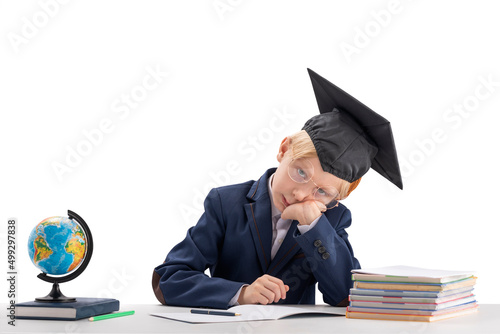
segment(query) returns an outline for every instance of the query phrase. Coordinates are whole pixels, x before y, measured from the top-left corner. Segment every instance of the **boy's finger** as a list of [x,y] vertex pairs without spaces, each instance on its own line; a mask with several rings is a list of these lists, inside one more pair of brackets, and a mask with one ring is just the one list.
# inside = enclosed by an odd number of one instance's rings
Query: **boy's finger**
[[280,293],[279,299],[285,299],[286,297],[286,291],[285,285],[282,280],[272,276],[269,276],[269,280],[274,283],[276,284],[279,289]]
[[326,205],[321,202],[317,201],[315,201],[315,202],[318,207],[318,208],[321,212],[325,212],[327,209]]
[[275,293],[269,286],[269,282],[266,282],[268,283],[262,285],[258,292],[261,295],[268,300],[263,304],[267,304],[273,302],[275,299],[276,294]]
[[289,219],[293,218],[291,216],[291,212],[293,208],[291,210],[290,207],[288,207],[284,209],[281,215],[281,218],[287,220],[285,219]]
[[274,280],[270,280],[268,283],[267,287],[274,293],[274,302],[277,302],[284,297],[283,296],[284,291],[281,287],[279,283],[275,282]]

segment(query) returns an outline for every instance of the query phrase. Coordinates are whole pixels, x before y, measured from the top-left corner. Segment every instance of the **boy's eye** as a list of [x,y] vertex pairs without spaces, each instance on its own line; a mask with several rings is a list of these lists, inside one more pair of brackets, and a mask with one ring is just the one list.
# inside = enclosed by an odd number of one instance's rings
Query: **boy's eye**
[[329,195],[326,191],[321,188],[318,188],[317,193],[318,194],[321,196],[329,196]]
[[307,177],[307,176],[306,172],[302,169],[298,168],[297,171],[298,175],[304,179],[308,178]]
[[292,180],[298,183],[308,183],[314,173],[314,169],[311,163],[306,160],[292,160],[288,166],[288,174]]

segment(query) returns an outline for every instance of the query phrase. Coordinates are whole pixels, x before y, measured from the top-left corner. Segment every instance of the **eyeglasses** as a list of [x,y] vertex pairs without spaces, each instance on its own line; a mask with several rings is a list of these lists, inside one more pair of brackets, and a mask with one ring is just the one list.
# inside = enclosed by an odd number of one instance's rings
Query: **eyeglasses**
[[288,169],[288,173],[290,178],[295,182],[303,184],[308,183],[310,180],[315,186],[313,192],[313,196],[314,200],[318,201],[324,204],[328,209],[332,209],[338,205],[339,191],[335,187],[331,186],[318,186],[312,179],[314,172],[314,168],[312,164],[309,160],[305,159],[292,159],[289,164]]

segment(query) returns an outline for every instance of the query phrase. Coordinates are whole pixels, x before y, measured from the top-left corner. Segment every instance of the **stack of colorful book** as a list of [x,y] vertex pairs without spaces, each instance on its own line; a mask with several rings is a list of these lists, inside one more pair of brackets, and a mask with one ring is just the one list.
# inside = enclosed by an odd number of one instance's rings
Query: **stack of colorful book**
[[393,320],[418,321],[430,322],[459,316],[476,312],[478,307],[473,290],[477,278],[472,272],[435,270],[403,266],[389,267],[352,271],[354,283],[349,296],[350,303],[346,312],[346,318]]

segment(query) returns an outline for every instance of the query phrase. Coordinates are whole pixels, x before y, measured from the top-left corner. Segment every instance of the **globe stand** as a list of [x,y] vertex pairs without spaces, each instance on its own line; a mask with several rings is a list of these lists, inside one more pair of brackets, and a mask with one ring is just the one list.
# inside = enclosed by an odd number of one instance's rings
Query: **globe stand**
[[55,282],[54,281],[52,289],[48,295],[44,297],[39,297],[35,298],[35,301],[42,302],[75,302],[77,298],[71,297],[67,297],[63,294],[62,293],[59,288],[59,283]]
[[67,297],[60,292],[59,283],[66,282],[72,280],[78,276],[84,271],[88,264],[92,255],[93,249],[93,241],[91,233],[89,228],[85,221],[78,215],[75,212],[68,210],[68,217],[77,221],[80,225],[84,231],[87,238],[87,248],[85,258],[81,264],[76,270],[69,274],[65,276],[49,276],[44,273],[39,274],[37,277],[44,281],[48,282],[53,283],[52,289],[48,295],[44,297],[39,297],[35,298],[35,302],[75,302],[76,298],[71,297]]

